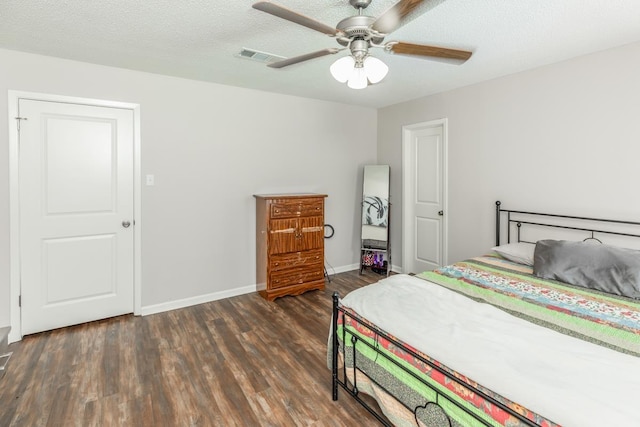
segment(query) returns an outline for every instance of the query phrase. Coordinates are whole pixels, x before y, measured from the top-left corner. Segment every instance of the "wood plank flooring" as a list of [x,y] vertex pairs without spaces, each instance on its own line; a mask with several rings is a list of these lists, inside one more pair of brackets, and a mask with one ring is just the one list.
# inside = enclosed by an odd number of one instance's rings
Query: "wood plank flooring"
[[337,290],[342,297],[352,290],[380,279],[379,275],[367,271],[361,276],[354,271],[335,275],[324,291],[312,291],[296,297],[284,297],[269,303],[255,293],[144,317],[124,316],[28,336],[8,348],[14,353],[5,376],[0,382],[0,426],[334,426],[355,426],[376,425],[375,418],[342,392],[338,402],[331,401],[331,373],[326,367],[326,349],[331,313],[331,294]]

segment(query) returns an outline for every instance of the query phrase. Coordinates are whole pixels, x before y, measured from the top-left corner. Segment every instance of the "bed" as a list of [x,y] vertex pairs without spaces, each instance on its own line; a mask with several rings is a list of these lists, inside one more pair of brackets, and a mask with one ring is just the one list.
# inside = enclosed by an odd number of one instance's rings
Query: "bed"
[[[496,247],[484,255],[416,275],[396,274],[354,291],[340,299],[337,293],[333,295],[333,314],[327,356],[333,379],[332,398],[337,401],[339,389],[358,401],[384,425],[409,426],[579,426],[640,426],[640,252],[619,239],[640,240],[640,223],[501,209],[501,203],[496,201]],[[361,395],[373,396],[382,410],[381,414]],[[562,239],[549,239],[549,230]],[[602,244],[609,237],[617,245]]]

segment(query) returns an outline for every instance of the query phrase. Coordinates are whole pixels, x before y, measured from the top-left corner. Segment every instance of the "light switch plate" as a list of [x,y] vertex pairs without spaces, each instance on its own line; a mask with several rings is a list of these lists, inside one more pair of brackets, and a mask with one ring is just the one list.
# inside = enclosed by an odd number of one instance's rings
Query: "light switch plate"
[[154,175],[148,174],[150,175],[146,175],[146,185],[149,186],[154,186],[155,182],[155,180]]

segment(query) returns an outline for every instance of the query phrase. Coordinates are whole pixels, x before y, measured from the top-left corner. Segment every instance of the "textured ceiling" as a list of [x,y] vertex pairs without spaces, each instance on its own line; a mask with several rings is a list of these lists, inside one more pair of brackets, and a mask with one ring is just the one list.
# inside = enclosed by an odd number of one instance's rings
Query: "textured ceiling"
[[[254,9],[251,0],[102,0],[23,0],[1,0],[0,5],[0,47],[81,61],[332,101],[372,107],[381,107],[640,40],[640,0],[634,0],[447,0],[428,1],[420,15],[386,37],[385,41],[398,40],[474,51],[472,58],[463,65],[453,65],[440,62],[372,51],[390,67],[389,74],[382,82],[362,90],[352,90],[332,79],[328,69],[331,63],[347,53],[343,52],[280,69],[272,69],[261,63],[237,57],[242,47],[287,57],[292,57],[330,47],[340,47],[333,38]],[[341,19],[357,13],[346,0],[276,0],[278,4],[334,27]],[[374,0],[364,13],[376,17],[393,4],[396,0]]]

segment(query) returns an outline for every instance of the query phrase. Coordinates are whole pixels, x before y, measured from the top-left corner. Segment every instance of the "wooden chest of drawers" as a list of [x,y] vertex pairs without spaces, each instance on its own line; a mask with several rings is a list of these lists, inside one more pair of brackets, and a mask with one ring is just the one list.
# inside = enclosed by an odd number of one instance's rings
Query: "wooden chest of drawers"
[[327,195],[315,194],[276,194],[274,195],[255,195],[256,201],[256,279],[259,293],[268,300],[287,295],[297,295],[309,290],[324,289],[324,199]]

